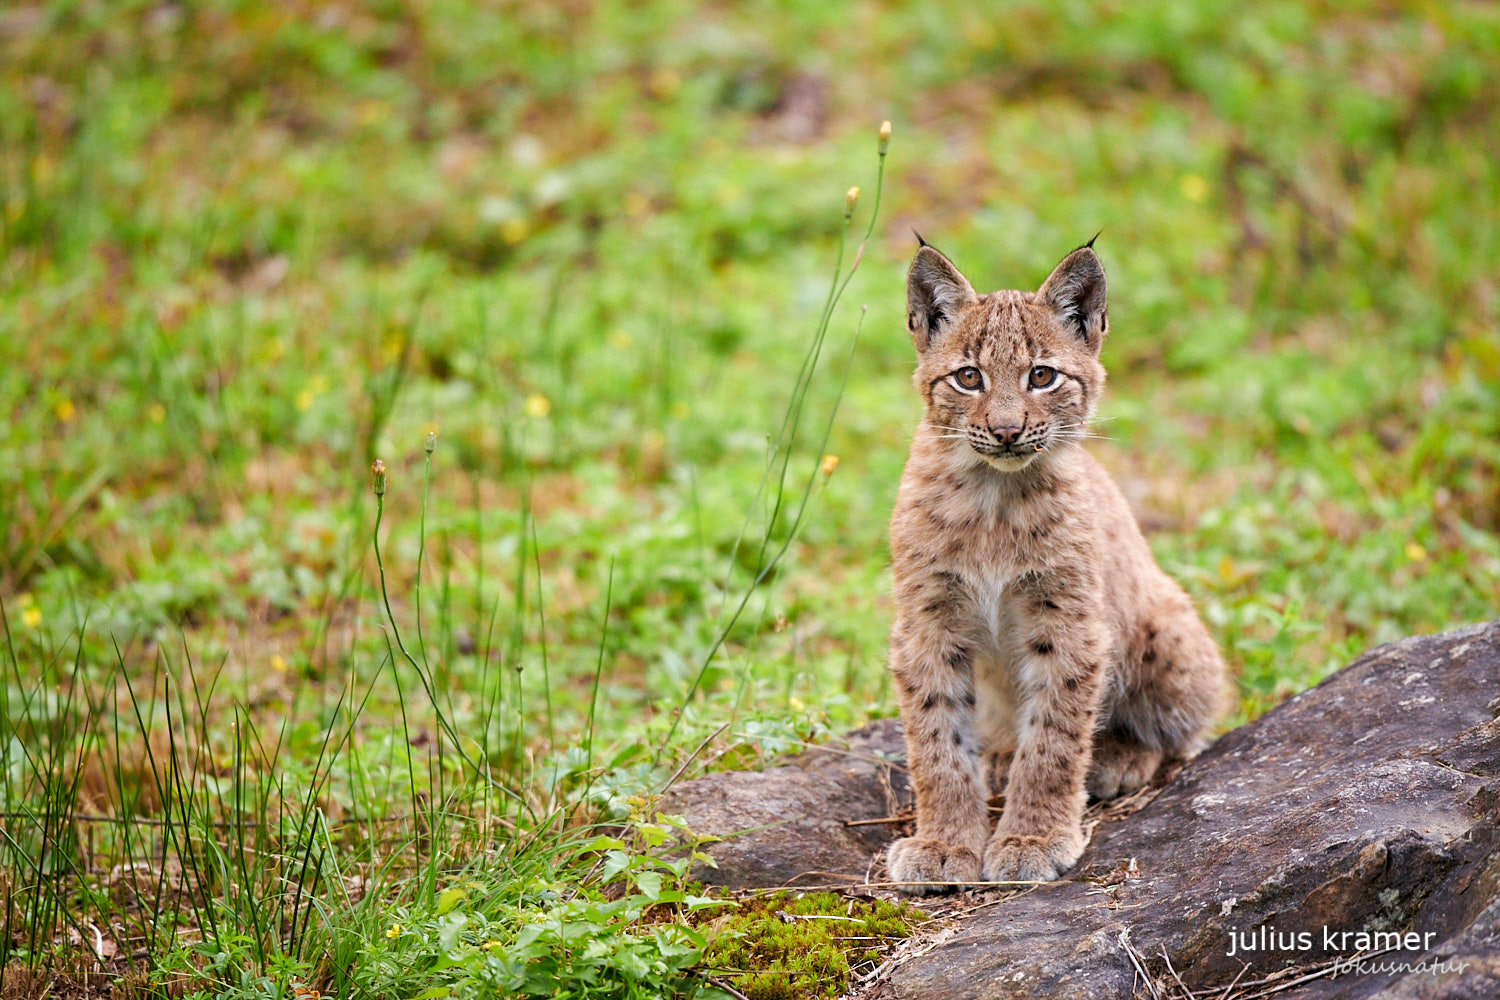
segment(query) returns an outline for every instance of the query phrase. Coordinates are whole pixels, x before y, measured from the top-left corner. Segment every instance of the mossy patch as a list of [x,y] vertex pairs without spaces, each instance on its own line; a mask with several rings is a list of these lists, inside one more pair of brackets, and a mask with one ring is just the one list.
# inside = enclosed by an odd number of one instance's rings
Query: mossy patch
[[908,905],[876,899],[855,899],[828,892],[800,894],[788,892],[743,899],[735,910],[717,915],[707,926],[712,942],[705,956],[704,967],[719,970],[750,1000],[780,1000],[784,998],[835,997],[847,992],[852,976],[873,969],[893,946],[910,934],[912,927],[929,918]]

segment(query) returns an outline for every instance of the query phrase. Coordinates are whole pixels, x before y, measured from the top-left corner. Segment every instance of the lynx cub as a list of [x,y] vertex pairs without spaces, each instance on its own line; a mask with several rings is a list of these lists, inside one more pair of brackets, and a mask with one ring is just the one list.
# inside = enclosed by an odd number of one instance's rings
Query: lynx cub
[[[1054,879],[1075,864],[1086,845],[1080,822],[1087,796],[1109,799],[1143,785],[1163,761],[1197,754],[1226,702],[1225,670],[1219,652],[1184,591],[1158,568],[1118,488],[1080,444],[1106,379],[1098,357],[1107,328],[1104,272],[1091,243],[1067,255],[1036,293],[1003,290],[980,296],[949,260],[924,242],[913,261],[908,278],[908,326],[919,357],[914,382],[926,405],[900,484],[890,533],[898,614],[891,641],[891,663],[903,716],[917,811],[917,835],[894,842],[886,855],[891,879],[903,883]],[[990,829],[985,799],[1009,756],[1006,804],[996,829]],[[911,893],[943,888],[908,884]]]

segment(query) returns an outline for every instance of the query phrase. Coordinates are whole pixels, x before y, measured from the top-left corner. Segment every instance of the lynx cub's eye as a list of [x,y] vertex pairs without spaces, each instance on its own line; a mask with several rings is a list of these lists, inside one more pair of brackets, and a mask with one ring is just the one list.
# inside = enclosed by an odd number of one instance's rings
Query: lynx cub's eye
[[1029,377],[1029,385],[1033,388],[1045,388],[1051,385],[1056,381],[1057,373],[1055,369],[1049,366],[1037,365],[1031,369]]
[[980,388],[983,382],[982,375],[976,367],[966,366],[957,370],[953,375],[954,380],[958,387],[967,390],[972,390]]

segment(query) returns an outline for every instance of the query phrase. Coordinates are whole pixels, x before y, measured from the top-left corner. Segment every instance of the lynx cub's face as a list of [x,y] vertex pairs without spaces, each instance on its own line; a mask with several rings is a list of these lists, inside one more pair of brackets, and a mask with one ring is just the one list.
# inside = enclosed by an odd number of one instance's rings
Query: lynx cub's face
[[908,326],[920,359],[913,381],[926,402],[926,421],[953,443],[955,453],[1006,472],[1017,471],[1064,443],[1082,437],[1099,399],[1106,375],[1098,359],[1107,323],[1103,310],[1105,277],[1091,250],[1084,247],[1063,261],[1037,293],[1004,290],[978,296],[965,278],[938,251],[924,245],[912,265],[908,288]]

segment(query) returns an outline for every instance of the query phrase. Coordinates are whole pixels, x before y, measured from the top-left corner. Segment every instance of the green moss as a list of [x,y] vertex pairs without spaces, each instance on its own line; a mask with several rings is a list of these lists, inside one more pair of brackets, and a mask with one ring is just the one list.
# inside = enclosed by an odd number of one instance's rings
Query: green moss
[[847,991],[851,975],[873,967],[890,947],[908,935],[912,926],[927,918],[907,905],[878,900],[851,899],[827,892],[801,894],[781,893],[742,900],[735,911],[720,916],[708,926],[713,939],[704,964],[733,976],[735,987],[751,1000],[775,1000],[798,997],[836,997]]

